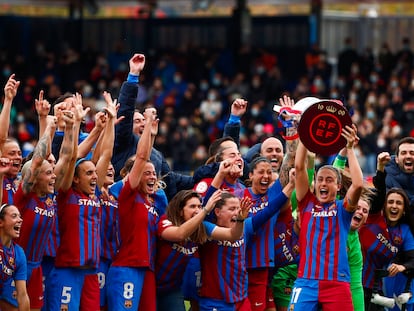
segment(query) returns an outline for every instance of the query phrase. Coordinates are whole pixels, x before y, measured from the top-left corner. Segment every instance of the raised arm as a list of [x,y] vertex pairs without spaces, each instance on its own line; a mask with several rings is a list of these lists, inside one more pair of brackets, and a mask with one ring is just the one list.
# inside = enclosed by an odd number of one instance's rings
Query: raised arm
[[[38,115],[39,127],[39,138],[42,137],[47,125],[47,117],[49,114],[51,106],[49,102],[45,99],[44,98],[44,92],[42,89],[39,93],[39,95],[38,99],[35,99],[35,108]],[[52,138],[54,134],[54,130],[53,133]]]
[[[298,122],[294,118],[289,116],[289,126],[286,127],[286,134],[284,138],[286,142],[285,149],[285,155],[281,164],[279,172],[279,177],[281,184],[283,187],[287,185],[289,181],[289,173],[290,169],[294,167],[295,163],[295,156],[299,140],[297,129]],[[285,94],[279,101],[282,108],[286,107],[292,110],[294,105],[294,100]]]
[[138,186],[143,173],[143,169],[145,165],[145,163],[149,160],[151,152],[153,139],[152,134],[157,131],[158,127],[158,120],[154,114],[149,113],[145,113],[145,125],[144,130],[138,143],[136,153],[136,158],[133,165],[128,177],[132,189],[134,189]]
[[48,157],[50,153],[51,139],[51,132],[53,132],[56,127],[56,117],[52,116],[49,116],[45,119],[46,123],[46,127],[42,136],[39,140],[34,150],[33,155],[30,166],[27,171],[23,171],[22,189],[24,193],[28,193],[33,191],[33,187],[40,172],[40,170],[44,160]]
[[95,125],[87,137],[79,144],[77,153],[77,157],[80,158],[86,157],[92,149],[93,147],[97,142],[103,131],[106,125],[102,123],[102,115],[104,115],[104,112],[98,112],[95,116]]
[[114,125],[116,117],[116,100],[113,101],[111,96],[109,92],[104,92],[103,96],[104,96],[107,106],[105,107],[106,115],[105,114],[106,121],[105,127],[101,137],[101,141],[99,151],[99,158],[96,164],[96,168],[98,177],[98,186],[100,189],[103,185],[108,169],[111,159],[113,151],[114,139],[115,135],[114,132]]
[[347,155],[352,183],[345,196],[346,208],[347,211],[352,212],[356,210],[358,206],[358,201],[362,192],[363,188],[363,176],[362,171],[357,158],[354,151],[354,146],[358,141],[357,132],[357,128],[355,124],[351,126],[347,126],[342,129],[341,135],[346,138],[347,142],[346,146],[347,150]]
[[296,189],[296,197],[298,201],[301,201],[305,196],[309,189],[307,170],[307,165],[306,160],[308,151],[301,141],[299,141],[295,158]]
[[0,150],[8,138],[8,134],[10,122],[10,117],[12,102],[15,97],[17,93],[17,90],[21,82],[15,80],[15,74],[12,74],[9,78],[4,88],[4,94],[5,96],[2,110],[0,114]]
[[247,104],[249,103],[245,100],[241,98],[236,98],[233,102],[231,106],[231,111],[229,119],[224,128],[223,137],[227,137],[228,136],[232,137],[235,142],[236,142],[237,146],[240,146],[240,130],[241,118],[245,113],[247,109]]
[[[83,109],[82,102],[82,98],[80,94],[76,93],[73,97],[73,101],[72,103],[73,107],[73,111],[68,111],[70,110],[63,111],[63,115],[68,118],[73,120],[73,125],[71,133],[68,131],[69,138],[72,143],[72,153],[70,158],[68,162],[66,173],[63,178],[62,182],[59,188],[54,187],[59,190],[67,191],[71,187],[74,175],[76,161],[77,159],[78,141],[80,128],[82,120],[89,110],[90,108]],[[60,161],[60,157],[58,161]]]
[[129,148],[128,144],[133,140],[133,118],[135,107],[135,102],[138,95],[138,88],[139,76],[145,65],[145,55],[136,53],[130,58],[129,63],[130,70],[128,76],[127,81],[122,84],[118,100],[120,104],[120,108],[118,112],[118,117],[125,117],[120,123],[116,125],[115,132],[115,152]]

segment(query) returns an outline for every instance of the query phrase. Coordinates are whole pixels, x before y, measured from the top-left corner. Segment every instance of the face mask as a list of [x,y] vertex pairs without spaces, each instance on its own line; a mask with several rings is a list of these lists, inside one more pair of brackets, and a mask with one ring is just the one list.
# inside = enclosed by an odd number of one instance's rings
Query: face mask
[[200,90],[204,91],[208,90],[209,86],[208,83],[202,83],[204,82],[200,83]]
[[257,115],[258,117],[259,112],[260,111],[256,108],[252,108],[251,111],[252,116],[256,117]]
[[367,111],[367,114],[366,115],[368,119],[374,119],[375,118],[375,114],[374,111]]
[[382,138],[378,138],[377,142],[377,146],[381,148],[384,148],[386,145],[386,143],[385,139]]
[[370,104],[374,104],[376,101],[376,97],[372,95],[370,95],[367,100],[368,103]]
[[257,66],[257,73],[259,74],[263,74],[265,72],[265,68],[263,66],[259,66],[258,68]]
[[212,93],[210,93],[208,94],[208,98],[211,102],[212,101],[216,100],[216,94]]
[[372,83],[376,83],[378,81],[378,77],[376,75],[372,75],[370,76],[370,80]]
[[4,69],[3,70],[3,74],[5,77],[9,77],[11,74],[11,70],[6,68]]
[[18,114],[16,119],[18,123],[23,123],[25,120],[24,116],[22,114]]
[[314,85],[317,87],[321,87],[322,85],[322,80],[320,79],[315,79],[314,81]]
[[181,77],[179,76],[174,76],[174,83],[178,84],[179,83],[182,81]]
[[337,84],[340,89],[341,87],[341,89],[345,87],[345,81],[341,79],[339,80],[338,80]]
[[213,81],[212,82],[214,86],[219,86],[221,84],[221,80],[218,78],[213,78]]

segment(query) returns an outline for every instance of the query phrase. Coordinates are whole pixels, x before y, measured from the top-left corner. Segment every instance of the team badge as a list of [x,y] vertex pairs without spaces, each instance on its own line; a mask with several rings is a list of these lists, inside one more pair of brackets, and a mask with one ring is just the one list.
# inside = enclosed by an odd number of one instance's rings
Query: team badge
[[201,194],[205,193],[207,191],[208,187],[207,183],[205,181],[201,181],[196,187],[195,191]]
[[9,265],[14,266],[15,262],[15,259],[12,257],[10,257],[9,260]]
[[126,308],[132,308],[132,301],[130,300],[125,300],[124,305]]
[[285,287],[284,290],[284,294],[287,295],[291,295],[292,289],[289,287]]
[[401,245],[402,243],[402,238],[399,236],[395,236],[393,240],[394,245]]
[[289,311],[294,311],[294,306],[292,303],[289,308]]
[[12,298],[15,299],[17,299],[17,291],[15,290],[13,290],[12,294]]
[[69,309],[67,304],[61,304],[60,309],[60,311],[68,311]]
[[53,200],[49,197],[45,200],[45,204],[50,207],[51,206],[53,205]]

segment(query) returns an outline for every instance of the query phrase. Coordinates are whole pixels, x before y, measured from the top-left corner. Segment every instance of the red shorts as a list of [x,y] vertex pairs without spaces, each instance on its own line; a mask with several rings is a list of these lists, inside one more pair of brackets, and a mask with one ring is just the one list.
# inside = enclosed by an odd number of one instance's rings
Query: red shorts
[[254,268],[252,269],[248,269],[248,296],[251,306],[252,311],[264,311],[267,306],[267,302],[268,278],[269,268]]
[[43,281],[43,277],[42,268],[40,265],[39,267],[33,268],[32,271],[30,279],[27,283],[27,291],[30,301],[30,308],[33,309],[38,309],[42,308],[44,299]]
[[156,311],[156,291],[155,274],[152,270],[147,269],[144,280],[143,287],[140,299],[138,311]]
[[80,311],[100,311],[100,290],[99,285],[98,278],[97,274],[89,274],[85,276],[84,283],[82,288],[80,306]]

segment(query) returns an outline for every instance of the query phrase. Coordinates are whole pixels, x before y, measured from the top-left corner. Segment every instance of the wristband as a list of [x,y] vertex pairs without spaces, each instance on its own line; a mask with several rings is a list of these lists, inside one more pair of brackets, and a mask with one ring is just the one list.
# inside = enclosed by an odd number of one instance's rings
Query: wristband
[[209,215],[210,213],[205,207],[204,205],[202,208],[202,210],[206,213],[204,214]]
[[282,138],[288,141],[294,140],[299,138],[299,134],[297,133],[291,136],[288,136],[282,135]]
[[229,118],[229,121],[227,121],[231,124],[239,124],[241,119],[240,117],[235,115],[231,114]]
[[347,157],[345,156],[339,155],[338,153],[337,158],[338,160],[345,161],[347,160]]
[[132,83],[138,83],[139,81],[139,75],[136,75],[129,73],[127,78],[127,82]]

